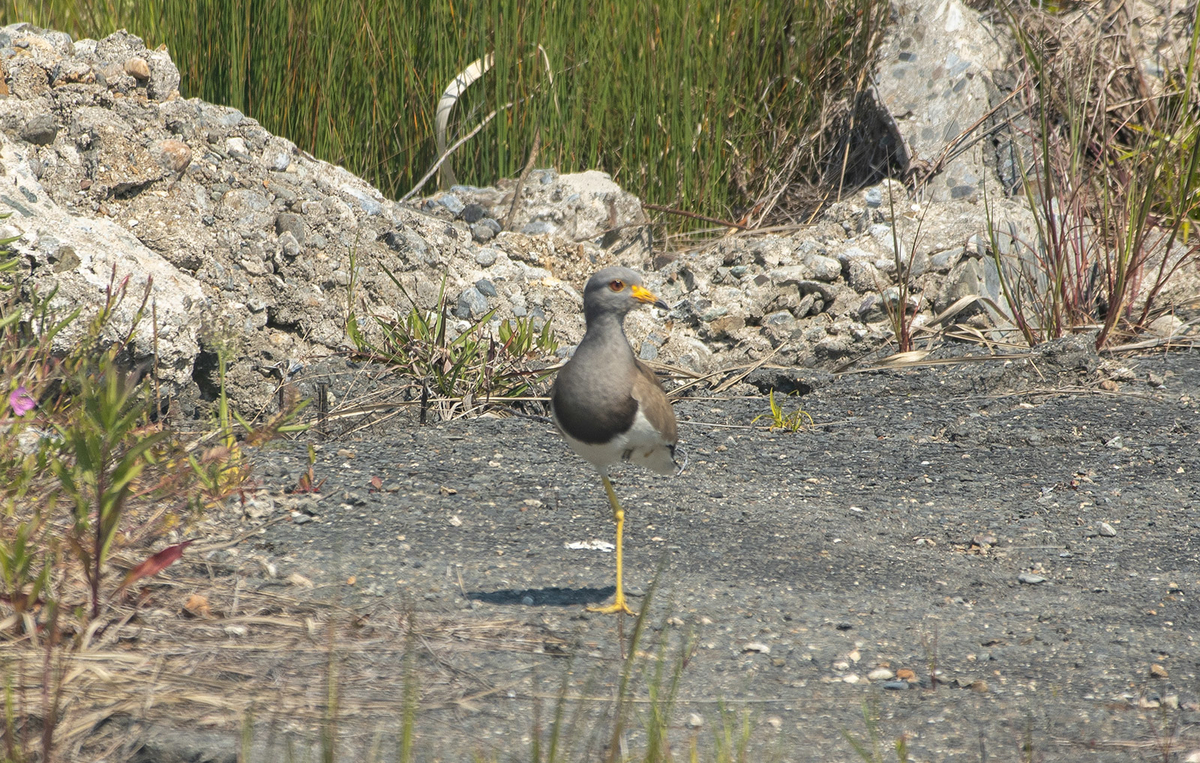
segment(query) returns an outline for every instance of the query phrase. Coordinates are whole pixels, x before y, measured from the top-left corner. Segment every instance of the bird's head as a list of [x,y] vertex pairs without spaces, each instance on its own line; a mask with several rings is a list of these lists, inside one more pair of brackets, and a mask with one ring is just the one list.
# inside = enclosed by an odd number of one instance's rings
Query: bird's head
[[668,304],[643,286],[641,275],[632,269],[621,267],[609,267],[596,272],[587,282],[583,295],[585,316],[589,322],[596,316],[606,313],[611,313],[622,319],[631,310],[641,304],[649,304],[664,310],[670,309]]

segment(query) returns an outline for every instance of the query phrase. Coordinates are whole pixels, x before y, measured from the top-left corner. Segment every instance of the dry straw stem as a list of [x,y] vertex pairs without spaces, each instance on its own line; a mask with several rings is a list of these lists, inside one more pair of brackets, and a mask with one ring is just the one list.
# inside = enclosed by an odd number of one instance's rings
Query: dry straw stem
[[[455,667],[463,653],[566,654],[572,645],[535,627],[511,620],[419,614],[382,606],[365,613],[283,595],[218,587],[207,577],[156,581],[146,607],[112,607],[113,620],[82,635],[76,647],[62,649],[63,715],[54,742],[58,751],[93,749],[102,741],[91,738],[105,721],[122,719],[194,725],[237,730],[251,711],[262,721],[277,721],[298,732],[313,735],[326,717],[324,682],[331,647],[339,666],[338,719],[347,727],[379,727],[402,713],[405,681],[392,671],[379,672],[378,665],[403,665],[410,621],[424,665],[416,681],[421,690],[421,710],[466,707],[493,693],[510,689],[511,674],[469,673]],[[20,687],[30,706],[17,706],[18,723],[36,722],[43,683],[42,646],[27,638],[5,644],[0,667],[9,686]],[[189,596],[196,593],[207,596],[209,618],[190,618],[180,607]],[[246,629],[246,635],[231,638],[230,628]]]
[[[1200,82],[1196,71],[1200,8],[1182,11],[1149,28],[1135,22],[1129,4],[1115,3],[1053,14],[1037,9],[1007,9],[1023,54],[1025,109],[1034,127],[1026,137],[1034,149],[1025,194],[1038,226],[1037,240],[1024,243],[1042,273],[1001,273],[1015,322],[1032,345],[1091,323],[1099,323],[1098,348],[1144,327],[1158,313],[1156,304],[1176,272],[1200,260],[1196,229],[1200,214]],[[1153,45],[1162,76],[1150,79],[1143,71],[1138,35],[1159,34]]]

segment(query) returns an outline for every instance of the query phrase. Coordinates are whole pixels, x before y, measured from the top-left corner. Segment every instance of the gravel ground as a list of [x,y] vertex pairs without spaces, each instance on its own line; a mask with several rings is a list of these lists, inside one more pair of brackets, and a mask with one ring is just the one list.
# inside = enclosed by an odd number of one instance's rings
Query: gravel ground
[[[694,743],[711,753],[724,723],[740,734],[742,712],[749,713],[749,760],[859,760],[845,734],[866,741],[865,702],[885,748],[903,736],[913,761],[1090,761],[1181,760],[1200,747],[1199,610],[1200,446],[1200,352],[1098,360],[1070,341],[1023,360],[977,362],[837,376],[759,371],[751,381],[807,391],[784,402],[789,411],[801,404],[817,425],[799,432],[766,432],[753,420],[768,409],[763,395],[683,400],[676,406],[690,463],[682,476],[662,479],[631,468],[616,472],[614,484],[627,509],[626,581],[637,608],[661,568],[636,660],[632,715],[621,743],[630,751],[645,745],[648,687],[679,681],[669,735],[678,758]],[[612,701],[634,620],[583,611],[612,594],[613,554],[566,547],[573,542],[612,541],[613,524],[598,479],[543,419],[514,417],[462,420],[423,427],[392,425],[319,445],[314,472],[324,482],[318,495],[283,495],[308,463],[304,444],[275,447],[258,454],[263,517],[276,519],[235,549],[209,554],[208,565],[261,560],[243,583],[250,590],[293,576],[316,618],[330,602],[375,626],[340,664],[343,703],[358,710],[343,727],[349,747],[381,734],[389,750],[406,686],[421,694],[416,746],[423,760],[526,759],[535,728],[548,735],[557,697],[565,692],[570,761],[598,757],[610,739]],[[282,653],[245,665],[262,680],[294,657]],[[423,633],[405,661],[404,621]],[[318,660],[307,682],[324,686]]]

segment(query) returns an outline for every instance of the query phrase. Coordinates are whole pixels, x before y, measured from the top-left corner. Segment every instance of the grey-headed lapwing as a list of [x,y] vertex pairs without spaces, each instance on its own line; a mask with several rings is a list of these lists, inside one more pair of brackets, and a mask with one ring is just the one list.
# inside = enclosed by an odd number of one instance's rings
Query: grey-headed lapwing
[[643,466],[661,474],[674,473],[677,430],[675,414],[663,388],[652,370],[635,357],[624,332],[624,320],[627,313],[642,303],[669,310],[666,303],[642,286],[641,276],[630,268],[608,267],[590,277],[583,292],[586,333],[570,360],[559,370],[551,395],[552,418],[573,450],[598,470],[616,521],[616,591],[613,605],[588,609],[595,612],[636,614],[626,604],[622,581],[622,548],[624,513],[609,478],[609,467],[622,461]]

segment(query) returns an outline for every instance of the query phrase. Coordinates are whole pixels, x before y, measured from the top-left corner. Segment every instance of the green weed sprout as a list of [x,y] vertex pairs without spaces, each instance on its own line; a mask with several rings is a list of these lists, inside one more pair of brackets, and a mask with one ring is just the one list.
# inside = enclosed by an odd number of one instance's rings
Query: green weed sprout
[[[770,427],[771,431],[780,430],[795,432],[807,426],[815,426],[815,422],[809,414],[801,407],[789,413],[784,411],[782,407],[776,403],[774,396],[774,388],[769,393],[770,413],[760,415],[754,418],[752,423],[756,423],[761,419],[770,417],[772,422]],[[798,394],[794,392],[787,395],[790,397]]]

